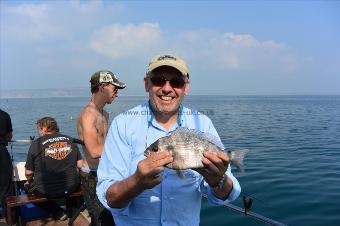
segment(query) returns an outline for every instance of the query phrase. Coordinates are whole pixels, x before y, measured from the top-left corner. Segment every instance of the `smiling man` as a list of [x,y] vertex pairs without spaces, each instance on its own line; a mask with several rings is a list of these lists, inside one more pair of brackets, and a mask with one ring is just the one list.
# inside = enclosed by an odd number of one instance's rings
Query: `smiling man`
[[204,115],[185,107],[181,104],[184,96],[188,95],[190,86],[188,67],[181,58],[173,54],[162,54],[155,57],[150,61],[144,81],[145,90],[149,93],[149,101],[119,115],[113,120],[106,138],[101,160],[98,169],[97,195],[102,204],[111,211],[117,225],[146,225],[150,226],[157,225],[199,225],[202,194],[207,194],[209,202],[213,205],[220,205],[235,200],[238,196],[241,189],[237,180],[231,173],[228,156],[224,153],[216,154],[205,152],[203,161],[204,169],[194,170],[190,169],[180,172],[184,175],[181,179],[175,171],[164,167],[167,163],[172,163],[173,159],[169,152],[163,151],[145,159],[144,153],[145,149],[159,138],[169,135],[179,127],[186,127],[208,133],[219,137],[210,119]]

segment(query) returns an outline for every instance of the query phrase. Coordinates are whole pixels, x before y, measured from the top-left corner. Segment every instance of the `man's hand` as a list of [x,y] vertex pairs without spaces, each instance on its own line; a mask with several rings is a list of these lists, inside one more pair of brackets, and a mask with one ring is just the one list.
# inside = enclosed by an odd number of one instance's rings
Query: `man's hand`
[[213,152],[205,151],[203,155],[204,155],[202,162],[204,166],[204,168],[196,169],[196,171],[202,175],[207,183],[212,187],[216,187],[221,179],[222,179],[228,167],[229,163],[229,158],[227,154],[223,152]]
[[156,153],[145,159],[139,162],[137,168],[135,175],[139,185],[140,185],[143,190],[152,188],[157,185],[161,183],[162,179],[163,179],[159,174],[164,171],[164,166],[169,163],[173,162],[173,158],[169,152],[163,151],[165,152],[160,152]]
[[159,152],[143,160],[138,163],[136,172],[129,177],[119,182],[112,184],[109,188],[106,193],[106,198],[109,206],[113,208],[122,208],[128,205],[130,201],[145,190],[152,188],[162,182],[162,178],[159,174],[164,171],[164,166],[169,163],[173,162],[173,158],[169,152]]

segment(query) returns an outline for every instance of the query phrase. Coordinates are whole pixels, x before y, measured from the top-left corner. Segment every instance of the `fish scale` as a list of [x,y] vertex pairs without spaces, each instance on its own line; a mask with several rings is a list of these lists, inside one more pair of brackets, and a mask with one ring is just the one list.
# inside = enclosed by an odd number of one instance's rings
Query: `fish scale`
[[[145,156],[150,156],[155,153],[162,151],[166,151],[170,152],[173,157],[173,161],[165,166],[172,169],[180,170],[192,168],[200,168],[204,167],[202,161],[204,157],[203,156],[204,151],[219,152],[224,152],[224,147],[218,138],[210,134],[204,133],[193,129],[189,129],[185,127],[180,127],[174,131],[171,135],[163,137],[159,139],[149,146],[145,151]],[[242,162],[247,149],[230,152],[232,153],[227,153],[229,157],[230,163],[234,164],[237,167],[242,171]]]
[[[173,166],[172,167],[180,169],[195,168],[199,168],[203,167],[202,161],[203,155],[204,150],[216,150],[216,146],[204,140],[200,140],[196,137],[189,134],[187,135],[179,136],[182,134],[176,134],[171,137],[174,148],[170,152],[174,158]],[[171,163],[170,165],[167,167],[171,167]]]

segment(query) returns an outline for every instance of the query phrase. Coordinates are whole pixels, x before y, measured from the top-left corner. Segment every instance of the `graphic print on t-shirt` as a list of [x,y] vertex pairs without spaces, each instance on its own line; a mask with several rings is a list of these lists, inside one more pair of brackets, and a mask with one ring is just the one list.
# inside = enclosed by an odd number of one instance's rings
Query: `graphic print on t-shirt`
[[61,160],[68,156],[68,155],[71,151],[71,145],[66,142],[56,142],[49,145],[49,147],[45,149],[45,156],[48,156],[56,160]]

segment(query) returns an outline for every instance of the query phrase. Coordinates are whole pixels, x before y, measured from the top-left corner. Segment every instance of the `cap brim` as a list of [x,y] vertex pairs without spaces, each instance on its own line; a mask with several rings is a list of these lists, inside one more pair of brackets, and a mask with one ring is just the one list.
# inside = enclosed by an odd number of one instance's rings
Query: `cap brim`
[[124,89],[126,86],[126,84],[122,82],[116,81],[111,83],[114,85],[116,86],[114,87],[117,87],[119,89]]

